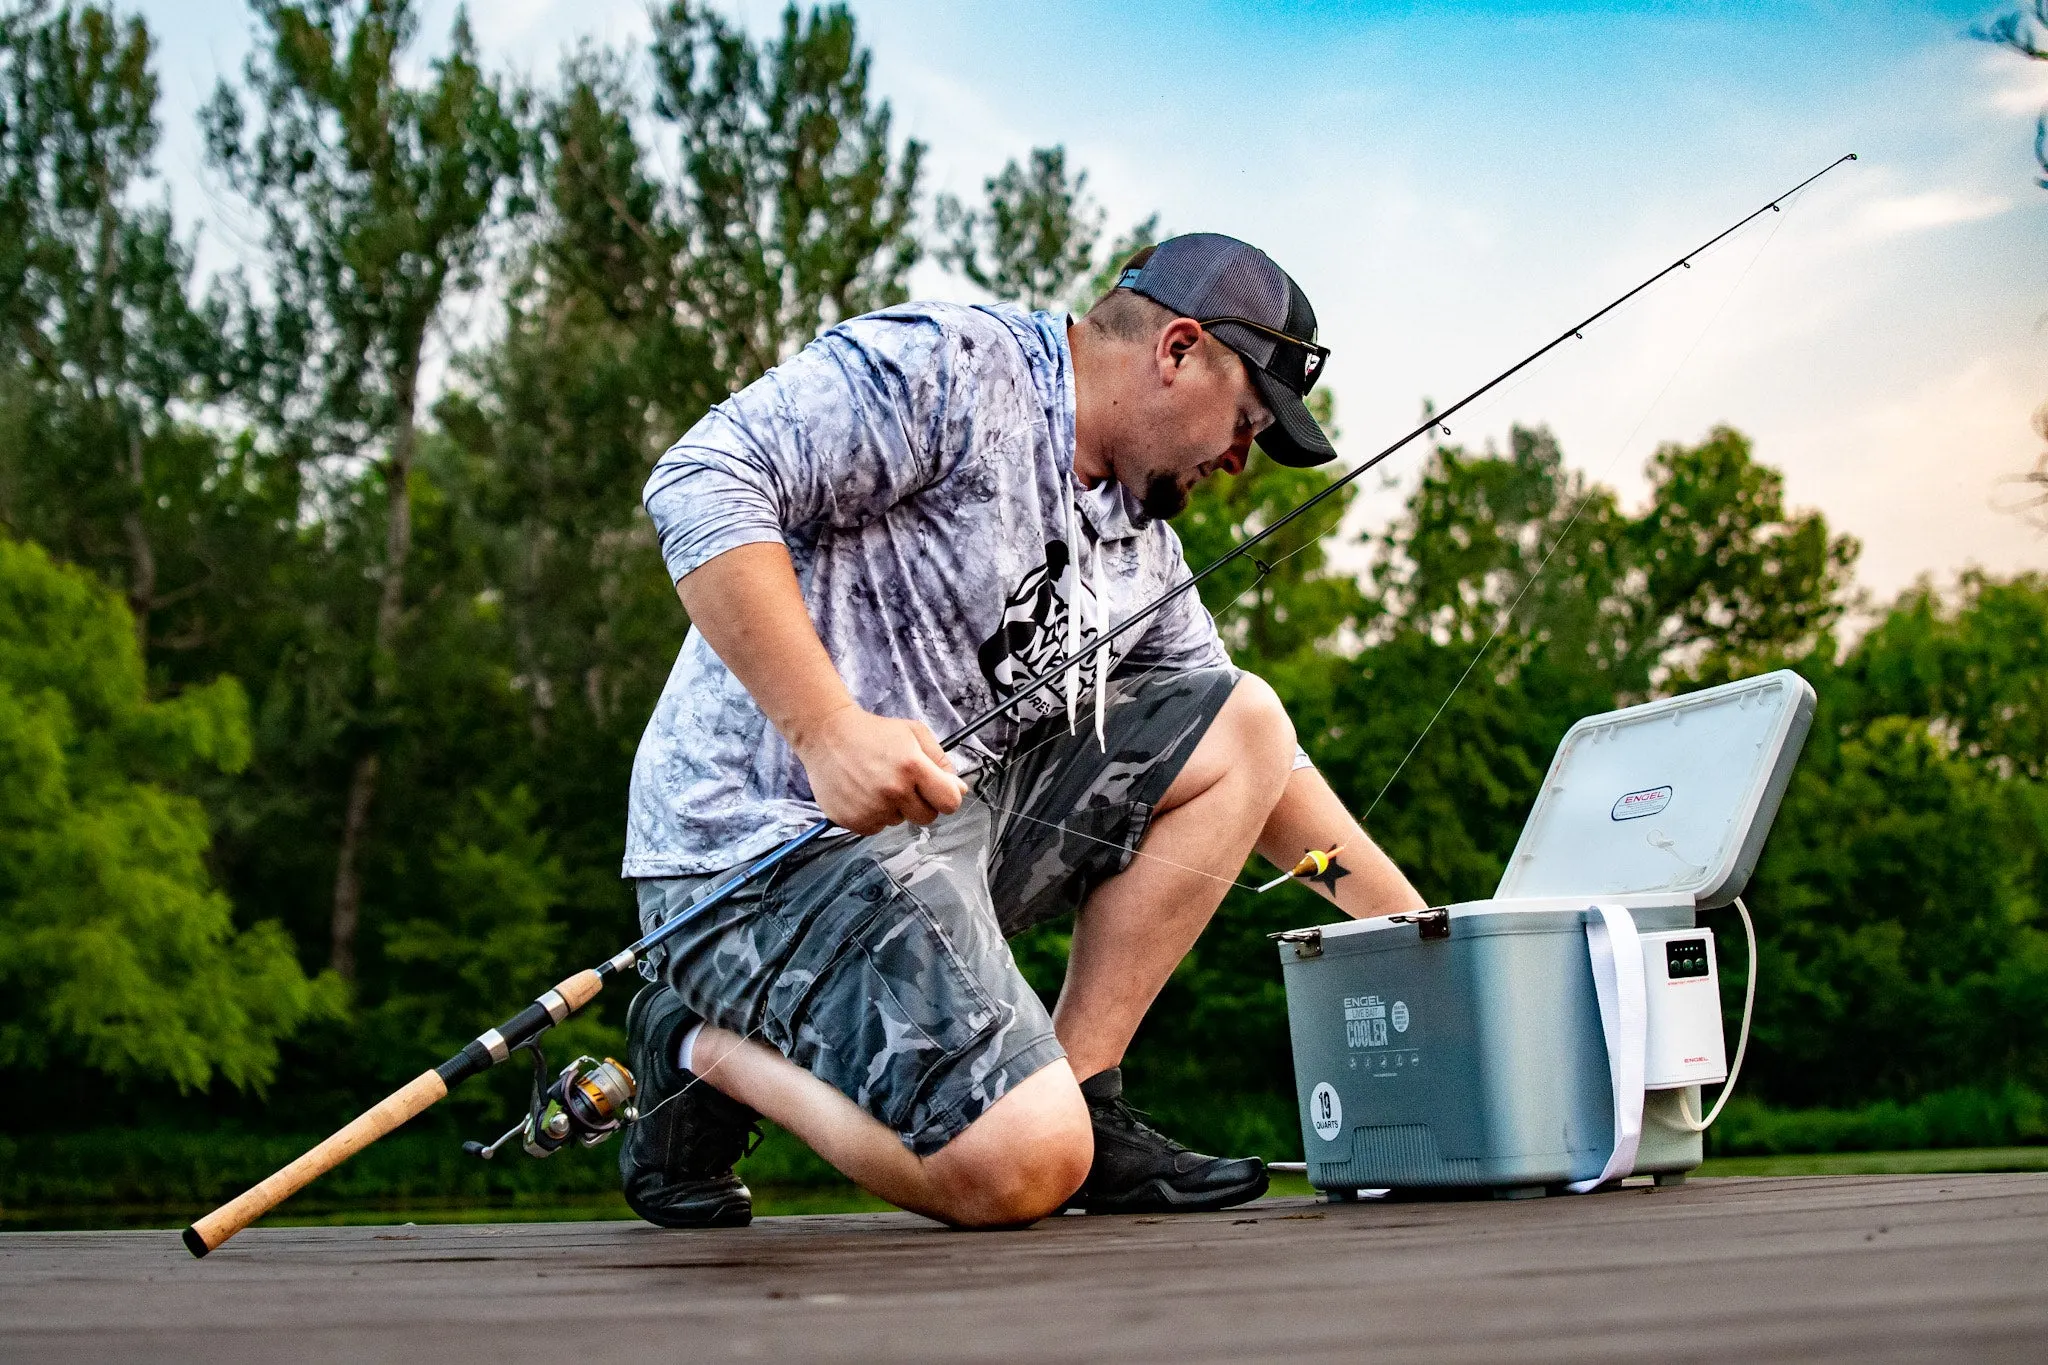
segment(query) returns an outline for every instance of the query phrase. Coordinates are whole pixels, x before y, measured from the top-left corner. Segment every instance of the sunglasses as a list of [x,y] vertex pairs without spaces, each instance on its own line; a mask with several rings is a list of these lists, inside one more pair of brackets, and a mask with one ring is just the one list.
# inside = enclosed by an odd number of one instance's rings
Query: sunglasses
[[1220,316],[1196,320],[1206,329],[1225,323],[1239,326],[1276,342],[1272,358],[1262,366],[1265,372],[1299,395],[1306,396],[1320,377],[1330,353],[1329,349],[1242,317]]

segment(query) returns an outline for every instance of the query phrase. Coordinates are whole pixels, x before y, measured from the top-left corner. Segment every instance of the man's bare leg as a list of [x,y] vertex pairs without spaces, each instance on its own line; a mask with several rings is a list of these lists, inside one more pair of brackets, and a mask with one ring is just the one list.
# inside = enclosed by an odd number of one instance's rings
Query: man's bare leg
[[1040,1069],[1010,1091],[937,1153],[921,1158],[904,1146],[900,1138],[840,1092],[765,1044],[706,1025],[693,1043],[693,1059],[708,1082],[784,1127],[863,1188],[901,1207],[959,1227],[1001,1227],[1028,1224],[1057,1210],[1077,1190],[1089,1171],[1093,1139],[1088,1113],[1071,1070],[1063,1060]]
[[1065,982],[1054,1016],[1056,1032],[1079,1079],[1116,1066],[1158,992],[1208,923],[1254,847],[1280,868],[1292,866],[1307,849],[1343,847],[1335,872],[1314,887],[1348,916],[1361,917],[1421,909],[1425,901],[1353,818],[1314,768],[1294,769],[1295,734],[1279,699],[1261,678],[1244,676],[1167,792],[1131,866],[1096,888],[1078,915]]
[[1076,1077],[1084,1079],[1120,1063],[1130,1039],[1164,983],[1195,942],[1244,864],[1287,784],[1295,753],[1294,731],[1277,696],[1264,681],[1248,673],[1238,683],[1166,793],[1130,866],[1094,890],[1078,915],[1066,976],[1053,1021]]

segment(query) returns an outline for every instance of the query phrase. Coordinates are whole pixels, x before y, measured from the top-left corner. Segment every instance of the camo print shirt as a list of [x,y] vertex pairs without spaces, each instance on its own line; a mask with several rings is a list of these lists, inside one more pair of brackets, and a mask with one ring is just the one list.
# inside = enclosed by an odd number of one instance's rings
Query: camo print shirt
[[[1188,576],[1178,537],[1112,481],[1084,490],[1073,480],[1075,385],[1064,314],[920,302],[846,321],[711,411],[659,460],[643,493],[671,578],[680,579],[719,554],[752,542],[786,544],[813,624],[857,704],[878,715],[920,719],[942,737],[1063,656],[1070,644],[1069,605],[1078,599],[1084,644]],[[694,627],[688,634],[639,747],[632,774],[624,876],[663,877],[708,873],[759,855],[820,817],[802,766],[749,694]],[[1230,666],[1211,616],[1190,591],[1110,646],[1110,672]],[[954,752],[962,773],[1003,752],[1021,726],[1003,719]],[[1065,691],[1055,684],[1013,708],[1025,724],[1065,708]],[[1084,698],[1076,724],[1093,724]]]

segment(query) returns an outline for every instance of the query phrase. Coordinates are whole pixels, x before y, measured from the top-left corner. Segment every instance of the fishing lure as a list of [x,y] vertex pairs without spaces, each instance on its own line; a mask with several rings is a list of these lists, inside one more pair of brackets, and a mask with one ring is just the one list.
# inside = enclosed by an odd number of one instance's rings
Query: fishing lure
[[1326,876],[1333,860],[1344,847],[1340,844],[1327,851],[1310,849],[1291,870],[1256,888],[1256,892],[1261,894],[1277,887],[1293,878],[1310,878]]

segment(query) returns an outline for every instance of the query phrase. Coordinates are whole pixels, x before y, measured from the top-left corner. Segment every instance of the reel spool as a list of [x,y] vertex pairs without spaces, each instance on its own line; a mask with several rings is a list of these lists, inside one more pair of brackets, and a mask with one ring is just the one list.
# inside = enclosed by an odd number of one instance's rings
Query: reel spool
[[520,1122],[487,1146],[475,1141],[464,1142],[463,1151],[489,1161],[509,1141],[517,1136],[525,1153],[538,1159],[550,1156],[573,1140],[586,1147],[596,1146],[625,1125],[637,1121],[637,1082],[624,1065],[609,1057],[601,1063],[587,1055],[577,1057],[548,1082],[546,1061],[538,1045],[533,1045],[533,1088],[528,1113]]

